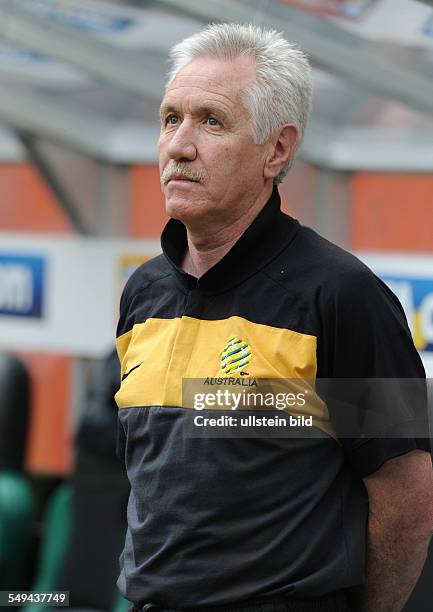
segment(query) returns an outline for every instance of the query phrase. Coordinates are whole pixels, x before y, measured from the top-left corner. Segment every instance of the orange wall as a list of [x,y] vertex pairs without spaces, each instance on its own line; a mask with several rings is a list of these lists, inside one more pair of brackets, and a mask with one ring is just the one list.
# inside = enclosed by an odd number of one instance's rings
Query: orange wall
[[357,173],[352,177],[351,248],[361,250],[383,250],[423,252],[433,250],[433,177],[428,175],[409,175],[385,173]]
[[72,231],[71,223],[58,205],[48,189],[35,170],[27,164],[22,163],[18,164],[8,164],[0,165],[0,191],[1,195],[0,216],[0,230],[12,230],[38,232],[67,233]]
[[144,165],[140,166],[132,166],[129,171],[130,189],[130,209],[131,213],[129,226],[130,236],[138,238],[142,237],[151,238],[159,237],[164,226],[168,219],[165,212],[164,199],[160,186],[159,173],[158,167],[154,165]]
[[44,473],[68,474],[72,466],[72,438],[70,412],[71,378],[72,359],[68,356],[37,353],[19,353],[29,371],[31,382],[31,411],[26,461],[27,470]]

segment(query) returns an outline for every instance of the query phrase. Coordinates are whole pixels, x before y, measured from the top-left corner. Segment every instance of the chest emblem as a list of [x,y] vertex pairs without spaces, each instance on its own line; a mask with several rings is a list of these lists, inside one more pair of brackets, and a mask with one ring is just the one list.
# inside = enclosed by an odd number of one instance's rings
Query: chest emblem
[[247,375],[248,373],[244,371],[250,362],[252,355],[251,350],[249,345],[241,339],[237,337],[232,337],[226,344],[222,352],[220,361],[221,369],[225,374],[231,374],[238,372],[242,375]]

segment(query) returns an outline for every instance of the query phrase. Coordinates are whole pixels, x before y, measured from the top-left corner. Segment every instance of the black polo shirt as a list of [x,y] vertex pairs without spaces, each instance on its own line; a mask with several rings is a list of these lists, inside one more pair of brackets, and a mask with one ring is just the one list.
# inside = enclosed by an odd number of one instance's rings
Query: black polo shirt
[[[128,528],[118,584],[121,592],[131,601],[156,603],[168,609],[218,605],[262,595],[289,594],[294,597],[312,597],[363,583],[368,502],[362,478],[378,469],[387,460],[424,445],[413,437],[338,437],[326,402],[320,403],[313,427],[322,435],[301,437],[196,437],[185,435],[185,420],[191,417],[191,406],[182,406],[182,380],[246,375],[259,379],[318,379],[424,378],[423,366],[414,347],[400,303],[385,285],[359,260],[281,212],[279,194],[276,188],[267,204],[225,257],[198,280],[182,270],[181,263],[186,247],[186,230],[181,222],[170,219],[162,235],[163,254],[139,267],[127,283],[121,301],[117,346],[122,368],[122,382],[116,398],[119,408],[119,453],[125,461],[131,488],[128,510]],[[231,343],[239,341],[242,372],[227,366]],[[403,420],[415,420],[408,398],[401,399]]]

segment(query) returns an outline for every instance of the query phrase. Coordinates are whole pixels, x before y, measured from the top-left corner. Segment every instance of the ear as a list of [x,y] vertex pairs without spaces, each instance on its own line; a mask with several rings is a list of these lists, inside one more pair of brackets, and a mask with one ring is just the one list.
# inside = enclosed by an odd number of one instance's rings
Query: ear
[[299,138],[299,132],[297,127],[293,124],[287,124],[277,130],[276,132],[270,140],[270,151],[268,156],[266,159],[264,169],[264,178],[275,178],[294,155],[296,151]]

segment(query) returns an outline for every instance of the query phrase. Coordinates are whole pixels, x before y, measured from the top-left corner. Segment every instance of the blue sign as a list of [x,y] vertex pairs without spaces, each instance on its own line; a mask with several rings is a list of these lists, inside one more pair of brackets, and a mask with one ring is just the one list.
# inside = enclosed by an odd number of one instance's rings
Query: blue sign
[[415,278],[390,275],[379,275],[384,281],[398,297],[405,311],[415,344],[418,350],[427,351],[433,351],[433,278]]
[[42,257],[34,256],[22,256],[0,252],[0,315],[8,315],[37,318],[42,318],[43,314],[44,279],[45,273],[45,261]]

